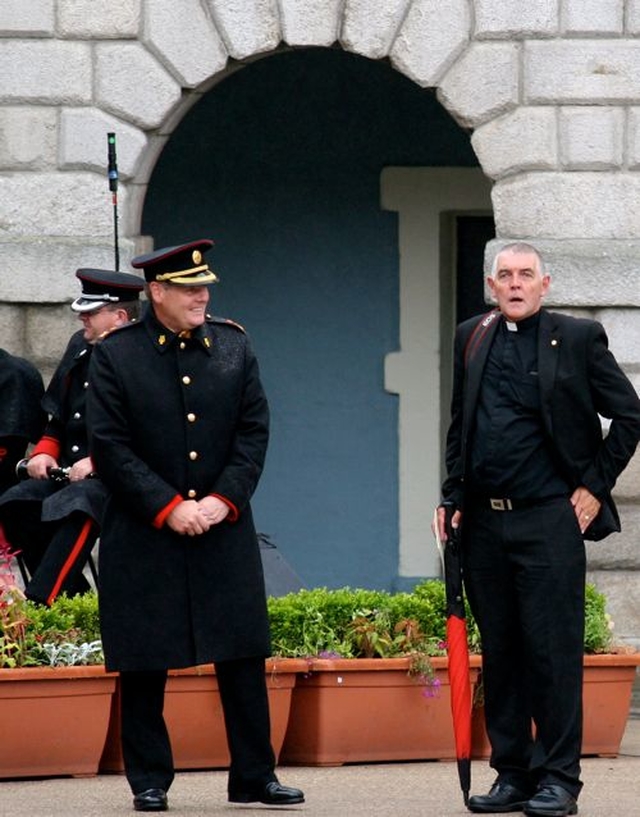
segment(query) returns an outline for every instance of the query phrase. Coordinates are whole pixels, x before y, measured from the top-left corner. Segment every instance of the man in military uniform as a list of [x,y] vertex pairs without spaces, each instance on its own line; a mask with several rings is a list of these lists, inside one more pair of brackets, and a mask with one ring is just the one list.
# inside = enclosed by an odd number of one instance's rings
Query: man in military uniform
[[98,470],[112,493],[104,518],[100,552],[100,607],[103,644],[108,669],[121,672],[123,757],[136,811],[159,811],[167,809],[167,793],[174,776],[171,748],[162,713],[167,669],[214,662],[224,713],[231,759],[227,796],[231,802],[285,805],[304,802],[303,792],[279,784],[271,742],[264,659],[271,652],[261,556],[249,502],[261,475],[268,442],[268,407],[259,376],[258,365],[244,330],[233,322],[207,316],[208,285],[218,280],[202,256],[214,242],[201,240],[136,257],[132,266],[144,269],[150,307],[142,321],[110,336],[95,350],[91,364],[88,409],[91,453]]
[[[80,269],[75,273],[82,286],[82,293],[70,306],[83,323],[83,328],[72,336],[42,400],[42,407],[49,416],[48,424],[24,465],[29,479],[16,485],[0,497],[0,521],[13,548],[20,551],[31,578],[26,587],[27,598],[50,605],[61,591],[71,595],[87,591],[89,585],[82,572],[99,532],[106,491],[100,479],[93,479],[95,470],[88,453],[85,405],[88,366],[94,344],[112,330],[138,317],[139,295],[145,285],[139,276],[128,273],[91,269]],[[51,469],[60,469],[64,477],[57,481],[51,479]]]

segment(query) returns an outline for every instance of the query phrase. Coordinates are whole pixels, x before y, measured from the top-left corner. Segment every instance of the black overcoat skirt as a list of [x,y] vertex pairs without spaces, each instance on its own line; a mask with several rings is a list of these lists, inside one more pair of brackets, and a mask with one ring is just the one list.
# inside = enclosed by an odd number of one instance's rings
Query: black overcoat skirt
[[[30,439],[36,442],[41,435],[57,440],[60,445],[60,453],[57,459],[60,467],[68,467],[88,455],[86,423],[86,386],[90,359],[93,347],[84,340],[83,330],[79,330],[70,338],[64,354],[46,390],[41,397],[41,416],[46,420],[49,415],[46,425],[42,422],[30,430]],[[27,479],[11,487],[0,496],[0,507],[15,502],[33,502],[42,503],[41,519],[45,522],[63,520],[76,511],[87,514],[100,525],[107,495],[107,491],[99,479],[88,479],[72,483],[49,480]],[[29,415],[25,408],[25,421]]]
[[[189,338],[177,337],[159,324],[150,308],[142,321],[116,330],[95,348],[91,362],[87,403],[91,453],[101,478],[112,492],[104,515],[99,558],[101,627],[108,670],[157,670],[269,654],[270,644],[261,558],[249,502],[262,471],[268,440],[268,407],[259,376],[258,365],[245,333],[236,324],[211,318]],[[199,499],[210,493],[224,497],[238,512],[200,536],[183,536],[158,523],[164,509],[177,497]]]

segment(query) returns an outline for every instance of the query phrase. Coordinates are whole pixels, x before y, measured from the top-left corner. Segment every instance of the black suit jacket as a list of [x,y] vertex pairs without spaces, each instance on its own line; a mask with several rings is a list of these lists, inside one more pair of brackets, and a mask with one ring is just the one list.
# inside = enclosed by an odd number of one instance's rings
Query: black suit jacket
[[[620,529],[620,521],[611,493],[617,479],[633,455],[640,437],[640,399],[608,348],[608,340],[602,325],[595,321],[576,318],[542,309],[538,335],[538,368],[542,421],[551,442],[560,473],[573,489],[583,485],[602,502],[602,508],[585,533],[583,538],[598,540]],[[459,326],[456,333],[454,355],[454,378],[451,409],[451,423],[447,438],[446,463],[448,475],[443,486],[443,499],[464,509],[468,445],[485,364],[496,330],[503,318],[496,309],[483,317],[470,319]],[[608,433],[603,437],[601,417],[611,420]]]

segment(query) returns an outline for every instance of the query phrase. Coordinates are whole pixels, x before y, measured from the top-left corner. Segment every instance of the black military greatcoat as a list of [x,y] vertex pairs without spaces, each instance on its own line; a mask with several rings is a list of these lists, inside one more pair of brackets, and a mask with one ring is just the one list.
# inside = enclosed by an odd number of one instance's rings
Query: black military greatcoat
[[[189,337],[176,336],[159,323],[150,307],[143,320],[114,331],[93,351],[87,403],[91,453],[100,475],[112,492],[103,521],[100,551],[100,603],[103,644],[109,670],[157,670],[269,654],[270,647],[263,574],[259,549],[249,502],[262,471],[268,440],[268,407],[254,354],[243,329],[228,321],[210,318]],[[164,515],[176,497],[200,499],[210,493],[221,497],[233,508],[227,519],[199,536],[178,535],[164,523]]]

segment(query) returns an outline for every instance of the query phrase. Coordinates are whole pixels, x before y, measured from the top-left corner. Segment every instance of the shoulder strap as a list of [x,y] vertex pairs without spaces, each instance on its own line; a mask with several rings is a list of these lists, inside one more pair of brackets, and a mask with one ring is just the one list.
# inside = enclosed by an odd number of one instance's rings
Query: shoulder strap
[[464,362],[465,368],[482,340],[488,329],[495,319],[499,317],[500,313],[498,309],[497,308],[482,316],[474,328],[469,337],[465,346],[464,353]]

